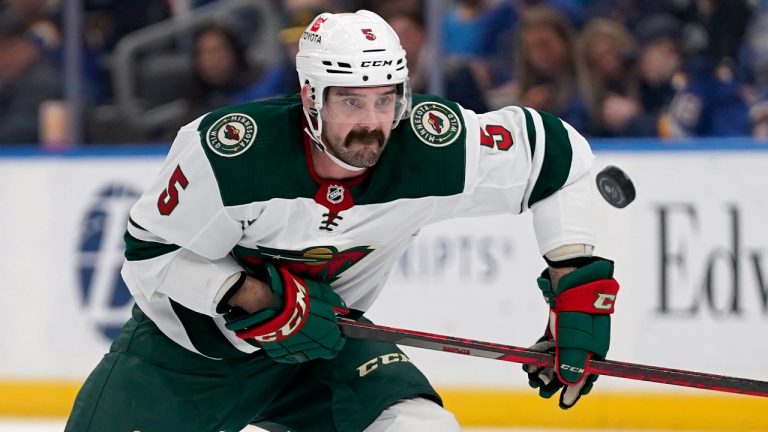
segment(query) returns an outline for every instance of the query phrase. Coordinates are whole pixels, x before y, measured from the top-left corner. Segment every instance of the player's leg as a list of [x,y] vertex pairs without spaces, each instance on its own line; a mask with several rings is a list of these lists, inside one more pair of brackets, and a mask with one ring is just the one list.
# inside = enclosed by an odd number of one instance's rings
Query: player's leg
[[89,377],[79,392],[64,432],[91,432],[126,431],[187,431],[191,430],[214,431],[216,426],[215,418],[202,412],[199,407],[189,401],[179,400],[178,395],[166,380],[167,374],[158,370],[157,366],[123,353],[111,353],[106,355]]
[[460,430],[453,415],[440,406],[440,398],[424,376],[394,344],[354,339],[348,339],[342,352],[333,360],[318,360],[305,364],[301,370],[276,398],[274,402],[254,421],[267,421],[280,424],[293,430],[325,432],[331,430],[358,432],[370,427],[376,427],[371,431],[398,430],[441,431]]
[[[335,431],[332,409],[332,393],[326,385],[316,379],[312,374],[311,368],[306,364],[301,367],[299,372],[282,388],[270,389],[259,386],[252,386],[251,391],[259,398],[258,393],[272,390],[274,399],[267,408],[256,416],[251,418],[251,424],[271,432],[290,432]],[[245,381],[252,384],[258,383],[258,378],[252,378]],[[245,395],[250,391],[246,390]]]
[[443,407],[428,399],[421,398],[403,400],[387,408],[371,425],[366,428],[364,432],[409,432],[413,431],[428,432],[448,432],[459,431],[460,427],[454,415]]
[[240,431],[223,427],[226,416],[235,406],[239,398],[240,386],[233,377],[228,362],[209,359],[191,352],[179,346],[169,339],[139,310],[135,308],[133,316],[113,344],[110,353],[106,355],[91,374],[79,392],[64,432],[112,432],[117,431],[168,432],[197,431],[201,432]]

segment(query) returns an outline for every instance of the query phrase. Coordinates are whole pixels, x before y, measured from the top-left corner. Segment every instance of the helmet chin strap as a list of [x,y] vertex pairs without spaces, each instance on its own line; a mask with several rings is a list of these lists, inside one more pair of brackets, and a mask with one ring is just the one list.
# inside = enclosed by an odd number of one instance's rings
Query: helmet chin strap
[[346,163],[341,160],[328,151],[327,146],[322,142],[321,137],[322,124],[321,120],[317,119],[318,129],[313,129],[313,120],[305,108],[304,111],[308,126],[304,130],[308,135],[316,147],[332,161],[340,167],[353,172],[362,171],[366,169],[366,167],[357,167]]

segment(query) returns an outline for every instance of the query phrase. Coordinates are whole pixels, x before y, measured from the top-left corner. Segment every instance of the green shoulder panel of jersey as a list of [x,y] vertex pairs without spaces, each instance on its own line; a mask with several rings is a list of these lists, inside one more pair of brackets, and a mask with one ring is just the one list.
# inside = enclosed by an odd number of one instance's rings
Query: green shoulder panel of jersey
[[410,118],[403,120],[392,133],[388,146],[374,169],[366,193],[355,199],[358,204],[367,204],[387,202],[402,198],[417,198],[429,196],[447,196],[461,193],[464,187],[466,166],[466,129],[459,107],[456,103],[435,96],[415,94]]
[[[312,178],[305,153],[301,103],[298,95],[287,97],[230,106],[211,112],[201,122],[198,129],[201,136],[201,143],[213,169],[224,204],[230,206],[281,198],[289,199],[301,197],[311,198],[316,194],[318,185]],[[457,104],[437,97],[414,94],[412,116],[402,121],[393,131],[386,148],[367,180],[351,188],[353,198],[357,204],[371,204],[388,202],[402,198],[413,198],[454,195],[462,192],[464,186],[466,153],[465,144],[466,129]]]
[[553,194],[563,187],[569,176],[573,157],[573,148],[567,131],[561,119],[551,114],[541,111],[537,111],[542,121],[542,127],[539,133],[543,133],[545,141],[544,149],[536,148],[535,144],[537,133],[528,108],[524,108],[529,141],[532,155],[537,151],[544,151],[541,169],[533,187],[528,203],[528,208]]
[[228,106],[209,113],[201,122],[198,128],[202,145],[214,172],[224,204],[230,206],[268,200],[272,198],[293,198],[313,195],[317,189],[307,169],[303,140],[301,102],[298,94],[286,97]]

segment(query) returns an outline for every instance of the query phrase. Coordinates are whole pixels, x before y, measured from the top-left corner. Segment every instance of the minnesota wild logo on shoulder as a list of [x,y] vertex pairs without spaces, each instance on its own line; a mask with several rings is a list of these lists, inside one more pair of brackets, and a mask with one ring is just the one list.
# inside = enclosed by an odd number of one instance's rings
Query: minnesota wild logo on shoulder
[[213,152],[221,156],[228,157],[236,156],[247,150],[254,141],[257,131],[257,126],[254,120],[250,116],[239,113],[232,113],[226,115],[215,122],[208,130],[206,136],[206,140],[209,147]]
[[424,102],[417,105],[413,108],[410,121],[412,128],[420,140],[426,144],[435,147],[443,147],[452,143],[457,139],[461,132],[461,123],[456,113],[446,106],[442,104],[434,102]]

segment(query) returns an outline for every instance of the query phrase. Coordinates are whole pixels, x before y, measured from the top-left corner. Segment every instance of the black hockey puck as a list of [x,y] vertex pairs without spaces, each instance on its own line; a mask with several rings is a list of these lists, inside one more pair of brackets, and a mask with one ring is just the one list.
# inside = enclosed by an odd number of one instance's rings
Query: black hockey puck
[[617,208],[624,208],[635,199],[636,193],[634,186],[631,180],[622,170],[615,166],[608,166],[599,172],[596,177],[596,182],[598,190],[604,199],[611,205]]

